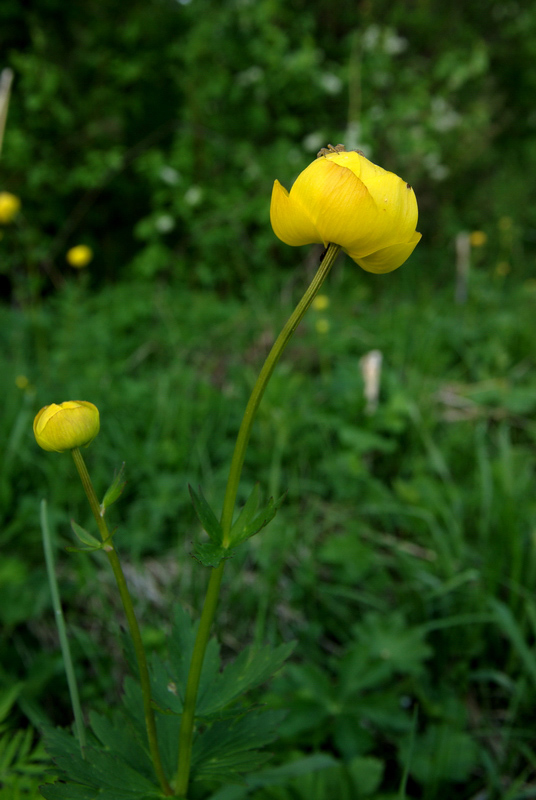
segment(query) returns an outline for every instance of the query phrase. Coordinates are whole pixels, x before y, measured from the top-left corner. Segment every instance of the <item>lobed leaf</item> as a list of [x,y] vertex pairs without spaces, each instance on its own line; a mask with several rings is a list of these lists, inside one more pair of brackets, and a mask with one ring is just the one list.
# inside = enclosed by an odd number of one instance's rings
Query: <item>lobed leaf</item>
[[125,462],[123,462],[111,485],[107,490],[101,504],[101,513],[103,516],[107,508],[118,500],[121,495],[126,484],[126,480],[124,480],[124,476]]
[[199,485],[197,494],[190,484],[188,485],[190,496],[197,516],[203,528],[209,536],[212,541],[217,545],[221,545],[223,538],[223,533],[220,523],[206,500]]
[[217,567],[221,562],[223,560],[231,556],[230,550],[212,542],[205,542],[195,541],[193,555],[203,566],[210,567]]
[[208,716],[219,712],[248,691],[264,683],[278,671],[291,654],[295,646],[294,641],[274,648],[267,646],[260,648],[249,647],[243,650],[236,659],[223,670],[211,684],[208,691],[198,699],[197,713],[200,716]]
[[257,751],[276,738],[277,728],[286,712],[280,711],[263,711],[249,714],[238,719],[216,722],[199,735],[194,742],[192,754],[192,780],[207,779],[221,781],[236,781],[242,773],[252,771],[265,762],[270,756]]
[[287,493],[284,493],[276,502],[271,497],[267,504],[261,510],[257,512],[259,491],[257,483],[251,494],[231,529],[230,536],[230,546],[234,547],[256,534],[263,528],[274,518],[282,503]]
[[86,760],[82,759],[77,741],[66,732],[49,727],[45,729],[45,747],[59,768],[75,783],[94,791],[93,795],[89,792],[78,796],[85,798],[97,797],[101,800],[139,800],[146,797],[158,797],[160,794],[154,782],[136,768],[132,767],[115,754],[92,746],[86,748]]

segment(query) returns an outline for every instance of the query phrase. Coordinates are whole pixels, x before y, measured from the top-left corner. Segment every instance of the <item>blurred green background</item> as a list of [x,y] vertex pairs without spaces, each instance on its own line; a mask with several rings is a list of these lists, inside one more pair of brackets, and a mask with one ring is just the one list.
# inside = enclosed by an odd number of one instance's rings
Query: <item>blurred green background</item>
[[[242,500],[258,479],[265,496],[289,493],[275,521],[229,564],[218,630],[229,658],[246,642],[299,640],[292,665],[269,687],[262,701],[289,708],[272,764],[285,766],[307,753],[333,756],[331,768],[277,787],[230,789],[220,800],[322,800],[332,798],[536,798],[535,710],[536,692],[535,314],[536,288],[536,8],[528,2],[342,1],[235,0],[58,2],[3,0],[0,6],[0,66],[15,74],[0,164],[0,190],[20,197],[21,211],[0,228],[1,349],[0,639],[0,784],[7,797],[35,797],[48,762],[35,733],[44,721],[70,726],[71,712],[45,576],[38,504],[46,496],[58,545],[58,575],[85,709],[104,709],[117,698],[125,666],[116,638],[122,616],[105,563],[97,556],[69,555],[71,516],[91,530],[91,520],[69,456],[39,452],[30,427],[40,406],[69,399],[89,399],[101,410],[102,430],[86,457],[100,494],[124,460],[128,482],[123,498],[111,513],[150,648],[164,649],[170,608],[178,600],[198,614],[207,572],[188,555],[197,528],[186,486],[200,483],[216,508],[221,503],[234,439],[251,386],[271,343],[317,268],[318,248],[288,248],[275,238],[269,224],[269,198],[275,177],[288,187],[323,145],[343,142],[412,183],[418,198],[423,239],[407,264],[389,276],[371,276],[341,257],[324,289],[330,302],[324,310],[311,309],[277,370],[262,405],[243,474]],[[375,348],[384,355],[378,410],[367,409],[360,359]],[[89,245],[94,260],[78,271],[65,260],[70,247]],[[202,785],[192,798],[215,798],[215,787]]]

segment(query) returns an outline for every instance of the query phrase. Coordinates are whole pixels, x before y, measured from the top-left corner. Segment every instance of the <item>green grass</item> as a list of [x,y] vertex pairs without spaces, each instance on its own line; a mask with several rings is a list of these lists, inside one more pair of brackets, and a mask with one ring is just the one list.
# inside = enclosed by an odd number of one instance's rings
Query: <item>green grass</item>
[[[323,752],[337,759],[321,779],[288,778],[287,785],[220,796],[289,799],[331,797],[337,784],[341,797],[397,797],[405,768],[409,771],[405,794],[409,798],[474,797],[480,790],[507,800],[533,796],[535,765],[533,715],[536,700],[535,505],[534,499],[536,382],[533,330],[534,285],[517,277],[498,278],[481,265],[472,276],[467,305],[455,305],[453,285],[438,286],[423,274],[423,254],[389,277],[368,276],[347,262],[338,266],[328,283],[329,309],[309,312],[275,374],[261,406],[245,465],[241,497],[259,480],[263,497],[289,492],[278,517],[228,564],[218,631],[228,656],[248,642],[299,639],[292,665],[271,686],[265,700],[289,709],[272,765],[292,764],[305,754]],[[214,506],[221,504],[234,437],[257,370],[305,283],[305,275],[283,275],[245,291],[246,299],[185,291],[177,284],[125,282],[93,292],[76,280],[30,309],[0,307],[2,398],[0,430],[5,452],[1,479],[3,560],[0,566],[1,685],[21,684],[12,726],[72,723],[46,580],[39,525],[39,501],[46,496],[58,548],[58,577],[84,709],[103,710],[116,696],[125,667],[116,637],[122,616],[109,573],[99,555],[68,554],[61,550],[71,542],[69,519],[94,530],[70,457],[38,450],[30,426],[40,406],[69,399],[91,400],[100,408],[102,428],[85,457],[100,495],[124,460],[128,487],[110,515],[143,620],[148,646],[162,649],[172,606],[177,600],[198,611],[207,572],[188,555],[197,527],[186,486],[200,484]],[[376,347],[385,361],[377,413],[366,414],[359,359]],[[316,331],[319,316],[330,322],[327,334]],[[14,381],[23,374],[30,382],[21,390]]]

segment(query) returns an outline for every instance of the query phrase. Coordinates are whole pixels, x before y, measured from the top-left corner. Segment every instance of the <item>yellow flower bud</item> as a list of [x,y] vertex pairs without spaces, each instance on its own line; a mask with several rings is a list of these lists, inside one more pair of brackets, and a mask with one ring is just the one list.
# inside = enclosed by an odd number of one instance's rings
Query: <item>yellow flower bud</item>
[[55,452],[62,452],[76,448],[89,445],[98,434],[100,427],[99,412],[96,406],[86,401],[69,401],[58,404],[52,404],[41,409],[34,419],[33,430],[38,445],[46,451]]
[[346,152],[339,146],[322,152],[298,177],[289,193],[276,179],[274,184],[270,212],[271,221],[274,232],[283,242],[295,246],[316,243],[340,245],[354,261],[367,271],[375,273],[389,272],[399,267],[410,255],[422,237],[416,230],[418,210],[414,191],[405,181],[369,161],[357,151]]
[[19,212],[21,205],[20,199],[16,196],[8,192],[0,192],[0,224],[9,224]]
[[66,258],[67,262],[74,268],[79,269],[86,267],[91,261],[93,257],[93,251],[86,245],[80,244],[67,251]]

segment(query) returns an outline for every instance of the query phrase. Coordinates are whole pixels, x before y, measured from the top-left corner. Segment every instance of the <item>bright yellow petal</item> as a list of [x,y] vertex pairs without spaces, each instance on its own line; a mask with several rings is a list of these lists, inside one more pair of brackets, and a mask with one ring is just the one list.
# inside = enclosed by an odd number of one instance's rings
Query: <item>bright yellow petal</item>
[[354,225],[347,228],[347,237],[345,242],[341,242],[345,248],[364,257],[381,249],[402,242],[409,242],[416,228],[418,217],[417,203],[413,189],[404,181],[396,175],[381,168],[354,151],[350,151],[327,157],[325,159],[351,171],[366,187],[374,203],[361,206],[357,209]]
[[276,180],[273,189],[270,210],[270,218],[273,230],[277,237],[285,243],[293,246],[297,246],[321,242],[322,240],[313,222],[309,211],[300,202],[296,202],[293,195],[288,193],[286,189]]
[[414,250],[421,238],[421,233],[415,232],[409,242],[404,244],[395,244],[379,250],[365,257],[360,257],[358,253],[347,251],[349,256],[361,266],[366,271],[378,274],[385,273],[395,270],[404,263]]
[[325,158],[319,158],[300,174],[290,192],[290,197],[295,204],[308,211],[322,242],[326,245],[330,242],[344,246],[352,244],[360,227],[358,220],[358,212],[373,215],[375,211],[375,205],[365,186],[349,169],[340,166]]

